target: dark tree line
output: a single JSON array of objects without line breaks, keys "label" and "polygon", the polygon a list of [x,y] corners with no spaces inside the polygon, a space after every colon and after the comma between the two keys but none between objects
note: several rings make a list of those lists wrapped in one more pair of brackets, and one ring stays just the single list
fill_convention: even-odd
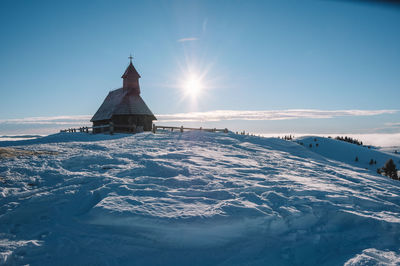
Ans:
[{"label": "dark tree line", "polygon": [[355,139],[354,139],[350,137],[344,136],[346,137],[340,137],[338,136],[334,139],[338,140],[343,141],[354,144],[359,145],[361,145],[362,147],[363,143],[363,142],[359,140]]},{"label": "dark tree line", "polygon": [[294,136],[290,135],[289,136],[285,135],[285,136],[281,138],[285,140],[291,140],[289,141],[293,140]]}]

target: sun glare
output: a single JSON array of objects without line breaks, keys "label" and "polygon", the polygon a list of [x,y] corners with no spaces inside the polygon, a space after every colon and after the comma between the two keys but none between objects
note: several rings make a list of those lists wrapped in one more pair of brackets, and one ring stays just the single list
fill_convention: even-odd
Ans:
[{"label": "sun glare", "polygon": [[175,81],[172,86],[178,90],[179,96],[179,103],[185,103],[191,111],[196,111],[200,106],[202,104],[206,103],[209,96],[210,91],[216,87],[216,79],[214,75],[210,77],[209,73],[213,65],[212,63],[199,63],[198,60],[187,58],[182,62],[178,62],[180,71],[176,77]]},{"label": "sun glare", "polygon": [[198,96],[198,95],[201,91],[203,87],[201,79],[195,75],[190,75],[184,82],[183,87],[184,93],[187,95],[194,97]]}]

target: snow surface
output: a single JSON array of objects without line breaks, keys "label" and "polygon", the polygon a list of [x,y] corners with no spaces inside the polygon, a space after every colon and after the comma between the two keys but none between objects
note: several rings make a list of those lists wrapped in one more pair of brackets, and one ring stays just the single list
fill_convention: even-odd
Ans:
[{"label": "snow surface", "polygon": [[[7,142],[0,142],[0,146],[15,146],[19,149],[50,152],[42,155],[0,159],[0,264],[21,265],[265,265],[376,265],[395,265],[400,263],[400,182],[376,174],[375,169],[365,169],[371,156],[378,161],[377,167],[390,155],[397,162],[399,157],[335,140],[318,138],[319,147],[310,148],[293,142],[272,138],[264,138],[222,133],[188,132],[182,133],[167,132],[162,134],[145,133],[133,135],[93,135],[82,133],[62,133],[36,139]],[[301,141],[315,143],[313,137],[304,137]],[[354,162],[354,153],[359,157],[359,165]]]},{"label": "snow surface", "polygon": [[397,254],[393,252],[386,252],[378,250],[371,248],[373,249],[369,249],[363,250],[362,254],[359,254],[355,257],[346,262],[345,266],[352,266],[379,265],[400,265],[400,256]]},{"label": "snow surface", "polygon": [[[296,139],[296,143],[302,143],[306,148],[327,158],[339,161],[341,161],[354,166],[368,169],[375,171],[379,168],[383,167],[386,161],[392,158],[398,169],[400,168],[400,154],[395,154],[387,149],[380,149],[370,146],[363,146],[333,139],[313,136],[305,136]],[[371,166],[370,163],[371,159],[377,162]],[[356,156],[359,160],[356,161]]]}]

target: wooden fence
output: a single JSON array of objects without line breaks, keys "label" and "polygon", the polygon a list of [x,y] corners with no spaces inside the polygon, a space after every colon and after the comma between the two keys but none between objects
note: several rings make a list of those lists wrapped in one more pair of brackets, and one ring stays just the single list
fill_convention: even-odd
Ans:
[{"label": "wooden fence", "polygon": [[113,125],[111,124],[107,125],[88,127],[71,128],[60,130],[60,133],[72,133],[76,132],[87,133],[94,133],[95,130],[98,129],[103,132],[110,132],[111,135],[113,132]]},{"label": "wooden fence", "polygon": [[166,126],[157,126],[153,124],[153,133],[156,133],[158,129],[174,131],[181,131],[179,132],[198,130],[198,131],[215,132],[219,132],[228,133],[228,129],[226,128],[222,129],[212,128],[201,128],[203,127],[197,128],[192,128],[186,127],[180,126],[182,127]]},{"label": "wooden fence", "polygon": [[60,133],[64,133],[68,132],[72,133],[73,132],[82,132],[89,133],[89,129],[92,130],[92,127],[81,127],[79,128],[71,128],[60,130]]},{"label": "wooden fence", "polygon": [[[99,126],[87,127],[71,128],[60,130],[61,133],[71,132],[70,133],[76,132],[91,133],[107,133],[112,134],[115,132],[115,128],[119,129],[124,128],[123,132],[138,133],[143,131],[143,126],[127,125],[115,125],[112,123],[108,124]],[[153,124],[152,131],[154,133],[161,129],[163,130],[178,131],[180,132],[198,130],[198,131],[213,132],[218,132],[229,133],[227,128],[222,129],[212,128],[192,128],[186,127],[180,126],[182,127],[166,126],[157,126]]]}]

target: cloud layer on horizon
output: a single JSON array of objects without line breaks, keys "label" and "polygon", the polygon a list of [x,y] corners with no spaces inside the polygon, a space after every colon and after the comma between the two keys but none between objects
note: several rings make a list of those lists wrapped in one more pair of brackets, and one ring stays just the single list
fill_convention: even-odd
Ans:
[{"label": "cloud layer on horizon", "polygon": [[[162,123],[195,122],[209,122],[233,120],[251,120],[256,121],[302,119],[328,119],[338,117],[343,117],[372,116],[398,113],[398,110],[333,110],[297,109],[292,109],[288,110],[275,110],[253,111],[220,110],[205,112],[196,112],[169,114],[159,114],[155,116],[159,119],[156,121]],[[0,135],[8,135],[35,134],[46,135],[58,132],[60,129],[86,126],[90,126],[91,115],[77,115],[73,116],[34,117],[15,119],[10,119],[0,120]],[[400,133],[396,132],[392,132],[392,134],[378,133],[354,134],[350,130],[345,135],[353,136],[367,143],[378,146],[383,146],[400,145]],[[399,128],[400,122],[388,122],[383,124],[390,128]],[[344,134],[316,134],[315,132],[310,135],[314,135],[335,136]],[[271,134],[265,133],[259,133],[266,136],[275,136],[280,135],[277,133]],[[297,133],[297,136],[306,135]]]},{"label": "cloud layer on horizon", "polygon": [[389,122],[384,124],[386,125],[384,126],[393,127],[400,127],[400,122]]},{"label": "cloud layer on horizon", "polygon": [[92,116],[88,115],[76,115],[74,116],[63,116],[41,117],[33,117],[14,119],[8,119],[0,120],[0,125],[3,124],[22,124],[43,125],[75,125],[75,124],[84,122],[88,123]]},{"label": "cloud layer on horizon", "polygon": [[[157,114],[157,122],[212,122],[228,120],[257,120],[261,121],[274,120],[307,119],[326,119],[338,117],[363,116],[373,116],[387,114],[395,114],[400,110],[327,110],[305,109],[289,109],[287,110],[242,111],[234,110],[219,110],[203,112],[194,112],[170,114]],[[91,116],[89,115],[76,115],[74,116],[33,117],[14,119],[8,119],[0,120],[0,125],[3,124],[48,125],[73,125],[83,123],[89,123]]]},{"label": "cloud layer on horizon", "polygon": [[398,110],[327,110],[305,109],[291,109],[287,110],[275,110],[253,111],[220,110],[204,112],[195,112],[171,114],[163,114],[157,115],[158,122],[211,122],[227,120],[258,120],[262,121],[271,120],[283,120],[307,118],[310,119],[326,119],[338,117],[361,116],[372,116],[386,114],[393,114],[398,112]]}]

